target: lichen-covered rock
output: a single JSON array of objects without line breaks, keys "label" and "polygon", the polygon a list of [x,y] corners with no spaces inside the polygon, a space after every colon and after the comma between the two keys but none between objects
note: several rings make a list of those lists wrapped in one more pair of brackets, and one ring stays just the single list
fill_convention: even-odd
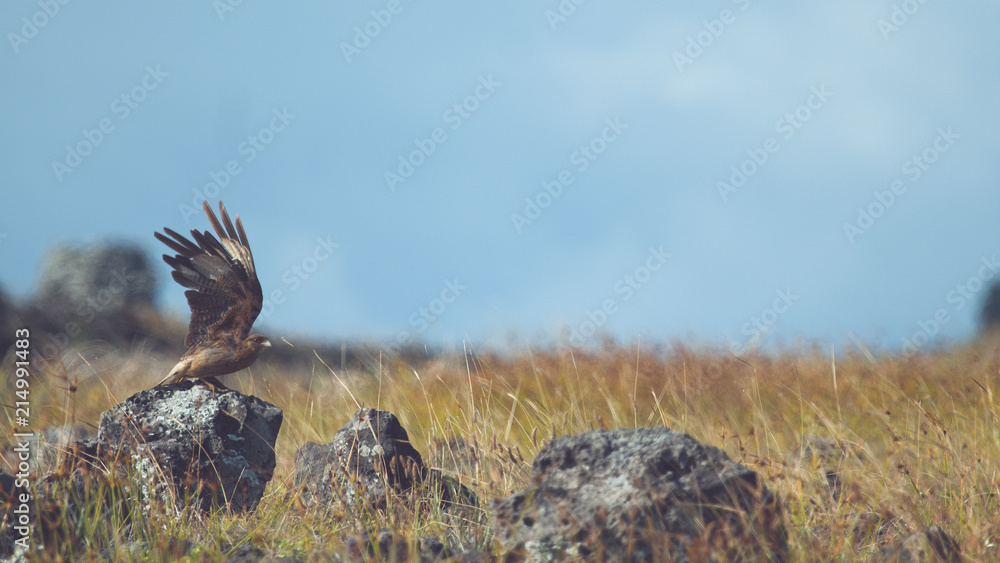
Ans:
[{"label": "lichen-covered rock", "polygon": [[9,561],[68,560],[86,543],[121,541],[129,537],[132,523],[131,514],[126,502],[129,492],[111,474],[98,470],[86,477],[75,470],[73,477],[63,473],[49,473],[44,476],[20,473],[12,476],[0,472],[0,520],[4,523],[0,528],[0,557],[11,556]]},{"label": "lichen-covered rock", "polygon": [[821,495],[820,502],[838,501],[844,493],[844,484],[841,477],[842,467],[847,456],[843,446],[833,439],[828,437],[811,435],[803,438],[802,442],[787,456],[787,463],[792,470],[797,472],[809,482],[814,482],[820,486]]},{"label": "lichen-covered rock", "polygon": [[77,425],[65,425],[52,427],[32,433],[29,437],[21,438],[7,447],[1,454],[5,461],[5,466],[13,468],[18,467],[17,453],[13,449],[20,444],[27,444],[31,453],[29,457],[30,471],[39,475],[56,470],[72,453],[74,444],[94,437],[94,433],[85,427]]},{"label": "lichen-covered rock", "polygon": [[[347,560],[353,563],[382,562],[431,562],[445,559],[452,560],[456,557],[442,542],[434,538],[408,538],[390,530],[383,529],[377,532],[367,533],[348,538],[345,543]],[[463,561],[470,560],[480,553],[471,550],[460,554]]]},{"label": "lichen-covered rock", "polygon": [[[33,522],[30,518],[30,508],[34,508],[34,503],[22,505],[20,496],[30,494],[27,487],[17,487],[19,480],[12,475],[0,472],[0,506],[4,506],[0,512],[0,516],[5,524],[0,529],[0,557],[10,557],[18,547],[14,542],[29,534]],[[24,514],[24,519],[19,518]]]},{"label": "lichen-covered rock", "polygon": [[493,517],[497,538],[506,550],[526,549],[536,561],[587,558],[618,561],[697,560],[713,557],[729,560],[783,560],[788,547],[780,509],[773,495],[750,469],[730,460],[722,450],[700,444],[687,434],[660,427],[636,429],[603,430],[556,438],[543,449],[533,463],[533,478],[529,488],[493,503]]},{"label": "lichen-covered rock", "polygon": [[139,392],[101,415],[97,441],[103,455],[128,459],[133,473],[141,482],[153,486],[143,490],[144,501],[153,496],[180,505],[193,500],[204,510],[224,504],[236,513],[256,508],[276,465],[274,446],[283,418],[282,410],[269,403],[233,390],[217,393],[198,383],[186,381]]},{"label": "lichen-covered rock", "polygon": [[909,535],[913,532],[903,519],[886,510],[882,512],[849,512],[817,518],[807,531],[817,545],[841,545],[846,537],[859,560],[875,555],[894,542]]},{"label": "lichen-covered rock", "polygon": [[879,554],[877,560],[886,563],[957,563],[963,560],[958,543],[938,526],[934,525],[924,529],[920,532],[900,540],[885,548]]},{"label": "lichen-covered rock", "polygon": [[443,503],[476,504],[475,494],[454,480],[426,467],[419,452],[410,444],[407,432],[392,413],[367,408],[357,411],[352,419],[336,433],[330,443],[322,445],[307,441],[296,453],[294,485],[305,502],[325,507],[340,501],[352,506],[359,502],[376,507],[385,507],[388,492],[401,493],[419,486],[438,485]]}]

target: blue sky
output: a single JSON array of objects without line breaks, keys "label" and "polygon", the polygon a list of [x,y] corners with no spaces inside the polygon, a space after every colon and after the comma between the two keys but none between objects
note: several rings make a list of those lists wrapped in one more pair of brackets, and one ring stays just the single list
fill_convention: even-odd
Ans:
[{"label": "blue sky", "polygon": [[[151,235],[157,229],[209,228],[198,207],[203,196],[243,217],[269,304],[257,327],[270,335],[423,340],[447,345],[469,337],[476,346],[563,342],[594,345],[593,331],[620,338],[726,343],[736,351],[806,341],[842,345],[853,334],[876,348],[969,338],[1000,253],[999,137],[997,4],[986,2],[888,1],[777,5],[743,0],[668,6],[658,2],[563,2],[446,3],[399,0],[357,3],[67,2],[36,0],[1,4],[0,163],[0,284],[16,297],[29,297],[45,251],[57,243],[132,240],[157,257],[165,250]],[[156,258],[161,304],[185,315],[182,292]]]}]

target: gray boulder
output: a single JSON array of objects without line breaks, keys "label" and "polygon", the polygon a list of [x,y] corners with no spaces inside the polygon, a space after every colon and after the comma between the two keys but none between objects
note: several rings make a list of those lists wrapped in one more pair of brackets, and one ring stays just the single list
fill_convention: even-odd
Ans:
[{"label": "gray boulder", "polygon": [[818,499],[811,499],[819,503],[828,505],[832,502],[838,502],[844,494],[844,485],[841,475],[843,465],[847,457],[844,447],[835,440],[829,437],[809,435],[804,437],[799,446],[795,448],[787,458],[788,466],[804,478],[816,485],[822,493]]},{"label": "gray boulder", "polygon": [[700,560],[707,554],[729,560],[758,560],[783,561],[787,552],[787,539],[778,502],[753,471],[731,460],[721,449],[700,444],[687,434],[660,428],[601,430],[556,438],[543,449],[533,463],[533,479],[527,489],[493,503],[493,518],[497,539],[506,551],[526,550],[536,560],[588,559],[634,561],[669,560]]},{"label": "gray boulder", "polygon": [[186,381],[139,392],[101,415],[97,441],[103,458],[126,459],[139,479],[152,487],[143,486],[144,503],[156,496],[165,501],[194,499],[203,511],[223,504],[237,513],[255,509],[276,466],[274,447],[283,417],[281,409],[260,399],[231,390],[218,394],[199,383]]},{"label": "gray boulder", "polygon": [[[456,554],[451,553],[441,541],[431,538],[411,539],[390,530],[384,529],[377,532],[363,534],[348,538],[345,543],[347,560],[353,563],[376,561],[383,562],[430,562],[442,560],[455,560]],[[479,552],[468,552],[462,553],[463,561],[468,560]]]},{"label": "gray boulder", "polygon": [[157,348],[175,340],[165,337],[166,327],[153,306],[155,278],[142,249],[132,244],[102,243],[82,247],[62,246],[52,249],[45,257],[35,299],[23,309],[21,316],[32,329],[32,346],[49,358],[64,356],[70,346],[78,346],[84,343],[107,343],[119,347],[150,339]]},{"label": "gray boulder", "polygon": [[28,324],[25,320],[20,306],[9,298],[1,285],[0,288],[0,357],[4,356],[10,348],[14,346],[17,339],[15,331],[20,328],[24,328],[32,325]]},{"label": "gray boulder", "polygon": [[454,480],[426,467],[419,452],[410,444],[407,432],[392,413],[375,409],[365,408],[356,412],[354,416],[343,428],[336,432],[332,441],[323,446],[309,441],[296,452],[294,484],[304,502],[326,507],[340,502],[349,507],[361,503],[382,509],[390,492],[397,494],[419,488],[437,486],[442,502],[476,505],[476,497],[471,491]]},{"label": "gray boulder", "polygon": [[980,329],[984,332],[1000,329],[1000,281],[991,286],[982,304],[979,315]]},{"label": "gray boulder", "polygon": [[925,563],[938,562],[957,563],[963,560],[958,543],[938,526],[934,525],[898,541],[881,550],[876,560],[886,563]]},{"label": "gray boulder", "polygon": [[19,474],[12,476],[0,473],[0,514],[6,525],[0,528],[0,557],[11,556],[10,561],[61,560],[74,560],[73,554],[78,552],[86,542],[92,546],[107,542],[121,541],[130,535],[131,515],[125,502],[129,492],[115,479],[99,470],[85,475],[77,468],[71,476],[64,473],[49,473],[44,476]]},{"label": "gray boulder", "polygon": [[136,304],[151,305],[155,291],[156,279],[142,250],[136,244],[104,243],[81,248],[68,246],[59,246],[48,252],[44,260],[37,298],[39,306],[54,313],[64,315],[72,313],[86,319],[95,316],[115,317]]},{"label": "gray boulder", "polygon": [[[31,493],[26,487],[17,487],[18,479],[13,475],[0,472],[0,507],[0,518],[3,518],[5,525],[0,528],[0,557],[10,557],[17,548],[15,541],[25,536],[24,530],[31,530],[34,523],[33,519],[26,522],[20,519],[21,515],[25,513],[25,509],[21,506],[20,495]],[[26,505],[29,511],[35,508],[33,501],[30,505]],[[29,513],[25,518],[31,517]]]},{"label": "gray boulder", "polygon": [[30,471],[38,475],[57,470],[73,453],[74,443],[93,438],[95,434],[90,430],[80,425],[65,425],[47,428],[39,432],[34,432],[30,437],[18,439],[6,447],[1,454],[7,467],[17,468],[18,464],[16,448],[23,444],[27,445],[31,453],[29,459]]}]

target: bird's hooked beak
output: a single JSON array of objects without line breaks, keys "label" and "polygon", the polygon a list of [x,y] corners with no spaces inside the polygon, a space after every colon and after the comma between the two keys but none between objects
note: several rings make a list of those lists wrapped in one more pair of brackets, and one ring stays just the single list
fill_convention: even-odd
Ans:
[{"label": "bird's hooked beak", "polygon": [[263,344],[263,347],[271,347],[271,344],[269,340],[265,340]]}]

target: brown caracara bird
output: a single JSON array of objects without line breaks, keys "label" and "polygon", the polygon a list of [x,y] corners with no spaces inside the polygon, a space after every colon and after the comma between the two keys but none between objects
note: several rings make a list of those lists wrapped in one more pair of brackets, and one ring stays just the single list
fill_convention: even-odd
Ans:
[{"label": "brown caracara bird", "polygon": [[219,239],[207,231],[191,230],[194,243],[168,227],[163,229],[170,238],[156,231],[155,237],[176,252],[175,256],[163,255],[164,261],[173,268],[172,277],[181,285],[189,289],[185,293],[192,314],[184,343],[188,349],[167,376],[158,385],[177,383],[185,379],[201,379],[211,386],[226,388],[214,377],[243,370],[254,362],[264,347],[270,346],[268,339],[258,334],[250,334],[251,327],[262,309],[263,298],[248,240],[239,217],[235,216],[235,228],[221,200],[218,207],[223,221],[221,225],[207,201],[202,206]]}]

